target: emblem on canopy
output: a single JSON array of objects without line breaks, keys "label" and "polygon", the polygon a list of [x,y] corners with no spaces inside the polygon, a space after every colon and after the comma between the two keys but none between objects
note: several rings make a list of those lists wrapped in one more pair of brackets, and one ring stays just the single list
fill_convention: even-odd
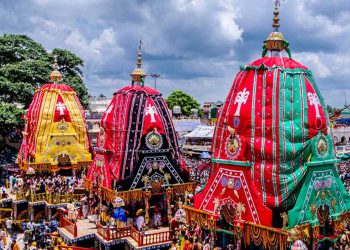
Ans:
[{"label": "emblem on canopy", "polygon": [[329,148],[330,150],[329,142],[326,137],[326,136],[321,133],[321,134],[317,136],[315,143],[315,146],[314,151],[316,155],[320,158],[326,158],[329,154]]},{"label": "emblem on canopy", "polygon": [[105,142],[105,132],[103,128],[101,126],[99,134],[99,142],[98,142],[100,147],[103,147]]},{"label": "emblem on canopy", "polygon": [[60,122],[56,125],[56,129],[60,132],[65,132],[67,131],[69,126],[64,120],[63,118],[61,121],[62,122]]},{"label": "emblem on canopy", "polygon": [[241,140],[239,136],[236,132],[236,130],[229,126],[228,125],[228,129],[230,133],[230,134],[227,138],[225,144],[225,151],[228,158],[232,160],[236,159],[239,154],[241,150]]},{"label": "emblem on canopy", "polygon": [[321,137],[317,143],[317,152],[318,152],[320,156],[322,156],[326,155],[328,146],[326,141],[322,138]]},{"label": "emblem on canopy", "polygon": [[153,150],[155,149],[159,149],[161,148],[163,144],[163,140],[161,135],[155,128],[153,131],[149,132],[146,136],[146,145],[149,149]]},{"label": "emblem on canopy", "polygon": [[249,96],[250,92],[245,89],[247,88],[244,88],[243,91],[238,92],[238,93],[235,99],[234,104],[238,104],[236,111],[234,115],[235,116],[240,116],[241,105],[244,104],[246,104],[246,102]]}]

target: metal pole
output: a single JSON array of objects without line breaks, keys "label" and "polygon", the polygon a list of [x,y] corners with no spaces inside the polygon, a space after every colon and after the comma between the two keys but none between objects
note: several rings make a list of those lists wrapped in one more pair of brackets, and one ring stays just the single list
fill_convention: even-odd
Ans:
[{"label": "metal pole", "polygon": [[159,79],[160,75],[160,74],[153,73],[152,72],[151,77],[154,78],[155,89],[157,89],[156,81],[158,77]]}]

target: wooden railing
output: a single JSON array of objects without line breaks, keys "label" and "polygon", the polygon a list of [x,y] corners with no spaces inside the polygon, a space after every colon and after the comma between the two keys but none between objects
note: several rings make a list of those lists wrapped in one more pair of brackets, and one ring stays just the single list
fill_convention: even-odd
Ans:
[{"label": "wooden railing", "polygon": [[68,203],[73,202],[77,202],[81,200],[83,196],[83,194],[65,194],[61,195],[57,194],[58,195],[53,195],[49,194],[47,199],[48,203],[53,204]]},{"label": "wooden railing", "polygon": [[146,246],[171,241],[171,238],[170,231],[165,231],[163,232],[158,232],[150,234],[143,234],[139,233],[140,237],[140,241],[138,243],[139,246]]},{"label": "wooden railing", "polygon": [[[112,201],[118,196],[122,198],[126,204],[130,203],[132,199],[140,201],[144,198],[144,191],[141,189],[137,189],[125,191],[119,191],[113,190],[102,186],[98,188],[98,192],[100,193],[102,199],[108,201],[106,202],[110,202]],[[196,182],[189,182],[187,183],[172,184],[169,187],[173,189],[173,192],[180,193],[190,193],[194,194],[195,193],[195,189],[197,185]],[[93,189],[93,184],[90,180],[85,177],[84,178],[84,188],[90,191]]]},{"label": "wooden railing", "polygon": [[26,198],[26,192],[16,192],[16,200],[24,200],[29,199],[30,202],[35,202],[46,201],[50,204],[58,204],[65,203],[76,202],[80,201],[83,196],[83,194],[60,194],[52,195],[49,193],[37,193],[35,194],[31,193],[28,198],[27,196]]},{"label": "wooden railing", "polygon": [[108,226],[107,227],[107,237],[109,236],[110,239],[118,239],[130,236],[130,227],[116,228],[112,228]]},{"label": "wooden railing", "polygon": [[110,237],[107,237],[107,228],[102,226],[98,221],[96,225],[97,231],[97,233],[101,236],[108,241],[110,240]]},{"label": "wooden railing", "polygon": [[32,202],[47,201],[48,195],[48,193],[31,193],[30,196],[30,201]]},{"label": "wooden railing", "polygon": [[98,221],[97,226],[96,224],[98,234],[108,241],[127,237],[130,237],[131,233],[130,234],[131,229],[130,227],[116,228],[108,225],[106,226],[102,226]]},{"label": "wooden railing", "polygon": [[139,245],[141,244],[138,242],[141,242],[141,234],[138,230],[131,226],[130,232],[131,234],[131,238],[133,238],[138,244]]},{"label": "wooden railing", "polygon": [[133,226],[129,226],[121,228],[114,228],[107,226],[103,226],[99,223],[97,223],[97,230],[98,234],[104,238],[107,241],[119,239],[127,237],[131,237],[132,238],[137,242],[138,246],[145,246],[162,243],[171,241],[171,238],[170,231],[158,232],[149,234],[149,233],[144,234],[135,229]]},{"label": "wooden railing", "polygon": [[86,190],[91,191],[92,191],[93,187],[93,185],[92,181],[85,177],[84,177],[83,181],[83,185]]},{"label": "wooden railing", "polygon": [[72,237],[76,238],[78,235],[77,231],[77,227],[76,223],[73,222],[69,220],[65,217],[65,213],[66,215],[68,211],[66,209],[62,208],[58,208],[58,209],[60,213],[60,227],[64,228],[74,236]]},{"label": "wooden railing", "polygon": [[20,191],[16,192],[16,198],[14,199],[19,200],[26,200],[27,196],[26,198],[26,192],[18,192]]},{"label": "wooden railing", "polygon": [[32,202],[46,201],[47,199],[48,194],[46,193],[30,193],[29,196],[26,196],[26,193],[28,192],[22,191],[17,191],[16,194],[16,200],[27,200],[27,199]]}]

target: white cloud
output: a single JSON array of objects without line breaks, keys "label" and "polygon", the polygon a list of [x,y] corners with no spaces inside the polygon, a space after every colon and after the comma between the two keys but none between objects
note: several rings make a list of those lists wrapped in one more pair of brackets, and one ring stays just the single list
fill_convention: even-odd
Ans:
[{"label": "white cloud", "polygon": [[312,72],[320,78],[326,78],[332,75],[332,71],[331,70],[327,65],[328,63],[323,61],[322,58],[324,58],[324,55],[322,53],[318,54],[319,53],[306,52],[302,52],[304,53],[294,53],[293,56],[298,61],[305,65],[310,69],[314,71]]},{"label": "white cloud", "polygon": [[[249,1],[231,0],[172,0],[162,1],[142,0],[118,1],[104,0],[74,1],[68,0],[56,1],[44,0],[12,1],[6,0],[0,2],[0,33],[24,33],[43,44],[47,49],[60,48],[68,49],[79,55],[85,62],[85,82],[92,94],[102,93],[109,95],[130,82],[129,76],[135,65],[138,42],[141,38],[144,42],[144,67],[149,72],[160,73],[159,88],[166,96],[171,90],[180,89],[189,92],[201,101],[224,99],[228,93],[239,64],[246,64],[260,56],[262,43],[271,30],[273,6],[273,2],[269,0],[253,0]],[[350,76],[350,35],[350,1],[334,1],[297,0],[293,1],[282,1],[280,9],[281,29],[290,44],[293,58],[313,70],[316,81],[326,100],[332,105],[340,106],[345,102],[336,97],[347,87]],[[147,84],[153,85],[151,79],[147,79]]]},{"label": "white cloud", "polygon": [[81,32],[77,29],[72,30],[65,40],[64,43],[68,48],[74,51],[83,56],[85,61],[91,61],[95,64],[98,63],[102,63],[106,58],[110,58],[112,56],[119,56],[123,53],[123,49],[119,47],[116,37],[116,32],[110,27],[103,30],[101,34],[97,37],[89,41]]}]

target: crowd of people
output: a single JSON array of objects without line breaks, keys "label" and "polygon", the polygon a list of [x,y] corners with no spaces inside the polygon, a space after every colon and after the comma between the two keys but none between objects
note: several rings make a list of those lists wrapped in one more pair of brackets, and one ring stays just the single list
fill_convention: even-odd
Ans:
[{"label": "crowd of people", "polygon": [[27,175],[23,177],[19,175],[14,174],[9,177],[9,184],[11,193],[21,192],[25,193],[28,198],[30,194],[43,193],[47,192],[53,195],[60,194],[70,194],[74,192],[74,189],[81,188],[83,187],[83,179],[76,176],[64,176],[58,175],[54,176],[48,175],[34,175],[36,176]]},{"label": "crowd of people", "polygon": [[208,181],[209,177],[210,159],[205,159],[189,157],[183,156],[185,163],[189,170],[190,174],[190,178],[192,181],[196,181],[198,184],[198,188],[200,188],[204,186]]},{"label": "crowd of people", "polygon": [[[185,212],[181,208],[181,204],[189,197],[182,197],[182,201],[174,201],[171,207],[171,213],[174,218],[169,220],[167,206],[165,199],[160,199],[159,202],[153,202],[148,210],[149,218],[149,222],[146,226],[145,219],[145,205],[144,201],[133,201],[129,204],[125,204],[124,201],[107,203],[101,200],[98,194],[97,189],[94,192],[85,194],[79,203],[79,207],[73,207],[73,211],[81,209],[82,218],[88,218],[94,222],[99,221],[102,225],[121,226],[132,225],[143,233],[146,229],[152,229],[162,226],[169,226],[172,234],[172,243],[171,250],[209,250],[215,248],[215,242],[214,237],[211,231],[197,225],[187,225],[184,218]],[[75,176],[64,176],[58,175],[54,176],[46,175],[24,176],[24,177],[14,174],[9,177],[10,189],[12,193],[18,192],[31,193],[43,193],[48,192],[52,194],[66,194],[73,193],[74,189],[83,187],[82,179]],[[5,222],[6,230],[0,231],[0,249],[16,249],[19,241],[23,240],[24,244],[30,248],[35,249],[40,248],[45,249],[46,245],[50,244],[50,233],[57,231],[58,223],[55,219],[48,222],[43,221],[39,223],[28,222],[22,225],[24,232],[23,238],[19,238],[12,231],[12,219],[10,218]],[[320,244],[321,249],[350,249],[350,226],[344,229],[343,233],[337,241],[326,246],[325,243]],[[338,172],[341,179],[344,183],[346,189],[350,194],[350,160],[346,160],[338,163]],[[186,163],[192,170],[197,170],[208,162],[206,160],[185,158]],[[5,187],[1,185],[0,190],[3,199],[8,197]],[[69,219],[76,220],[77,216],[73,215]],[[227,244],[227,249],[231,249],[232,244]]]},{"label": "crowd of people", "polygon": [[212,234],[210,230],[203,230],[200,226],[196,225],[190,225],[180,224],[178,230],[176,230],[175,237],[173,237],[172,244],[169,250],[209,250],[213,249],[212,238],[213,238]]},{"label": "crowd of people", "polygon": [[338,164],[338,172],[340,177],[344,184],[344,186],[349,193],[350,193],[350,161],[348,160],[344,161],[343,161]]},{"label": "crowd of people", "polygon": [[59,223],[53,218],[49,223],[44,220],[38,223],[35,223],[31,221],[27,222],[23,222],[22,227],[23,232],[23,236],[19,237],[12,229],[12,218],[8,218],[5,223],[6,225],[6,230],[0,230],[0,250],[18,250],[23,249],[19,243],[21,242],[24,244],[20,244],[26,249],[34,250],[37,249],[47,249],[51,244],[51,234],[57,232],[58,225]]}]

